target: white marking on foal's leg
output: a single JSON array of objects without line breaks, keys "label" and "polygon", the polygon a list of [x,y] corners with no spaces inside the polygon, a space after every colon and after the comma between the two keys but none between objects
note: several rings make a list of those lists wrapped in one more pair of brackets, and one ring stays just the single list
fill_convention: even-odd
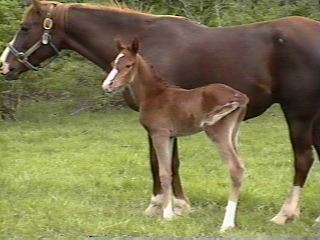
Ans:
[{"label": "white marking on foal's leg", "polygon": [[320,215],[315,221],[315,222],[320,223]]},{"label": "white marking on foal's leg", "polygon": [[170,220],[174,218],[175,215],[173,211],[172,200],[172,199],[168,202],[167,206],[164,206],[163,214],[163,218],[166,220]]},{"label": "white marking on foal's leg", "polygon": [[153,196],[151,197],[151,201],[148,207],[144,212],[144,215],[151,217],[157,215],[155,214],[159,214],[161,212],[161,208],[163,197],[163,195],[161,194],[157,194],[159,195]]},{"label": "white marking on foal's leg", "polygon": [[300,194],[302,190],[303,189],[299,186],[294,186],[287,199],[281,208],[279,212],[275,217],[271,219],[272,222],[279,225],[283,225],[287,222],[286,221],[294,218],[299,216],[300,212],[299,203]]},{"label": "white marking on foal's leg", "polygon": [[238,131],[238,123],[237,121],[233,121],[228,129],[228,133],[227,144],[226,146],[229,150],[224,153],[224,159],[227,160],[228,165],[231,179],[231,189],[229,193],[228,203],[226,209],[224,219],[221,227],[219,232],[223,232],[231,228],[235,227],[236,214],[237,206],[238,201],[243,180],[243,173],[245,169],[241,159],[237,153],[235,143],[234,145],[235,140],[234,138],[238,136],[234,134],[234,131]]},{"label": "white marking on foal's leg", "polygon": [[223,232],[228,229],[235,227],[235,221],[237,206],[237,202],[233,201],[228,201],[228,205],[227,205],[225,214],[224,218],[223,223],[220,229],[220,232]]}]

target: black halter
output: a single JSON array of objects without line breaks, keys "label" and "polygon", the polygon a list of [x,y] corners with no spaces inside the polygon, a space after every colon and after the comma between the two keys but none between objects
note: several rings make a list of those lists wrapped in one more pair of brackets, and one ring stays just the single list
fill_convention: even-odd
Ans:
[{"label": "black halter", "polygon": [[[46,17],[43,22],[43,28],[44,30],[42,35],[41,40],[38,41],[27,50],[25,52],[19,51],[11,44],[9,42],[8,47],[9,48],[11,53],[15,56],[17,60],[25,65],[28,69],[32,70],[37,71],[51,63],[53,60],[60,56],[60,54],[59,50],[56,46],[52,41],[52,37],[50,33],[51,28],[52,29],[53,25],[53,21],[51,16],[52,8],[53,10],[53,5],[51,5]],[[55,55],[48,63],[41,67],[38,67],[32,64],[29,60],[30,55],[31,55],[44,45],[48,45],[54,50],[55,54]]]}]

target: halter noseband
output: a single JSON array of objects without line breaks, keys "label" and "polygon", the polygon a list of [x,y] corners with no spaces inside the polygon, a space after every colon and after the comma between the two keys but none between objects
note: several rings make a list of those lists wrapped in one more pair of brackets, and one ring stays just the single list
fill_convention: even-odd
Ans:
[{"label": "halter noseband", "polygon": [[[44,30],[42,35],[41,40],[38,41],[27,50],[25,52],[21,51],[18,51],[12,44],[8,44],[8,47],[11,53],[15,56],[17,60],[23,64],[30,70],[37,71],[44,67],[48,65],[55,59],[60,56],[60,54],[59,50],[56,46],[52,41],[52,37],[50,33],[50,32],[53,27],[53,20],[51,16],[52,14],[53,5],[51,5],[46,17],[43,22],[43,28]],[[39,48],[44,45],[48,45],[54,50],[55,54],[56,55],[43,66],[41,67],[38,67],[32,64],[29,60],[30,55],[31,55],[39,49]]]}]

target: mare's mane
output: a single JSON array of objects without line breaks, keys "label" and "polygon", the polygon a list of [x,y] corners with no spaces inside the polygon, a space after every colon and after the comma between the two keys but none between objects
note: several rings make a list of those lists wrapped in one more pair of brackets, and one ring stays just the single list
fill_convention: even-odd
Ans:
[{"label": "mare's mane", "polygon": [[[62,3],[55,1],[42,1],[42,4],[62,4],[67,5],[71,8],[89,9],[93,10],[104,11],[108,11],[126,14],[127,15],[138,15],[146,17],[164,17],[180,19],[187,19],[187,18],[179,16],[165,15],[155,15],[149,12],[146,12],[130,8],[125,4],[116,2],[104,4],[88,3]],[[25,12],[23,18],[24,19],[29,13],[33,9],[33,5],[30,5]]]}]

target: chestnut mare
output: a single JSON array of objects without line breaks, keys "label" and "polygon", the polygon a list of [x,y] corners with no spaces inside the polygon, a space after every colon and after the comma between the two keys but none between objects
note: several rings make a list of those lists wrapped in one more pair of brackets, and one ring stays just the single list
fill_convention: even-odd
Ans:
[{"label": "chestnut mare", "polygon": [[[245,95],[223,84],[211,84],[204,87],[187,90],[167,84],[155,74],[156,73],[139,53],[139,41],[135,38],[130,46],[125,47],[119,40],[117,43],[119,53],[112,65],[114,67],[104,82],[102,86],[106,92],[113,92],[127,85],[131,90],[133,97],[138,101],[140,116],[140,122],[146,130],[150,136],[159,162],[159,174],[162,191],[162,198],[158,204],[162,207],[164,219],[172,219],[175,215],[173,211],[172,183],[172,139],[181,136],[187,136],[202,131],[206,133],[209,138],[217,144],[221,157],[225,160],[228,165],[232,183],[229,199],[224,220],[220,231],[235,227],[235,222],[236,208],[242,183],[243,177],[244,166],[239,156],[236,148],[237,138],[239,127],[245,115],[246,110],[246,106],[249,100]],[[182,209],[189,206],[180,206]]]},{"label": "chestnut mare", "polygon": [[[313,161],[312,145],[320,155],[320,114],[318,114],[320,106],[320,22],[301,17],[289,17],[271,21],[225,28],[208,28],[181,17],[159,16],[114,8],[84,4],[63,4],[52,2],[33,0],[33,5],[27,9],[21,24],[21,28],[1,57],[1,71],[7,79],[17,79],[20,74],[30,69],[37,70],[40,63],[57,54],[57,50],[68,49],[76,51],[104,69],[106,62],[110,62],[116,55],[117,51],[112,40],[120,34],[127,43],[137,34],[143,45],[141,51],[144,56],[157,70],[162,77],[168,82],[181,87],[190,89],[218,82],[228,85],[246,94],[250,101],[245,119],[252,118],[260,115],[274,103],[280,103],[289,127],[290,137],[294,154],[294,172],[293,186],[279,213],[271,220],[278,224],[283,224],[299,214],[299,200],[302,189]],[[187,202],[187,197],[184,195],[179,176],[179,165],[177,141],[173,139],[172,165],[173,175],[172,187],[175,198]],[[162,193],[160,184],[157,161],[150,136],[149,137],[151,170],[154,182],[153,189],[154,197]],[[133,108],[137,109],[137,105],[128,92],[125,95],[127,103]]]}]

